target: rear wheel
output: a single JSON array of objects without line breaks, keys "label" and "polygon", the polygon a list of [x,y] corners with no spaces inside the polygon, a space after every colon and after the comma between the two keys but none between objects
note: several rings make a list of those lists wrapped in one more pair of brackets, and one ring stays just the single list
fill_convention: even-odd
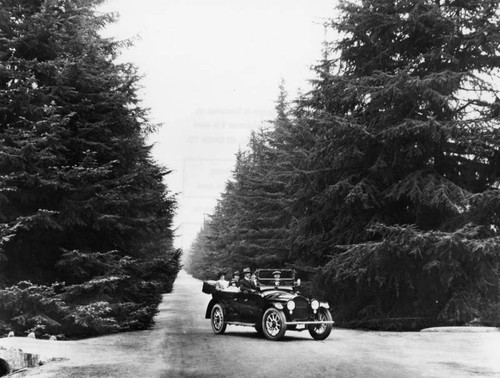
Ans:
[{"label": "rear wheel", "polygon": [[286,318],[283,312],[275,308],[270,308],[265,311],[262,320],[262,330],[265,337],[270,340],[279,340],[283,337],[285,333],[287,328],[286,323]]},{"label": "rear wheel", "polygon": [[[309,334],[316,340],[323,340],[327,338],[330,334],[332,330],[332,323],[325,323],[321,324],[312,324],[308,326]],[[324,321],[332,321],[332,317],[330,313],[327,308],[320,307],[318,310],[317,320]]]},{"label": "rear wheel", "polygon": [[220,334],[224,333],[227,325],[224,318],[224,313],[222,305],[218,304],[215,304],[212,309],[211,314],[211,323],[212,329],[215,334]]}]

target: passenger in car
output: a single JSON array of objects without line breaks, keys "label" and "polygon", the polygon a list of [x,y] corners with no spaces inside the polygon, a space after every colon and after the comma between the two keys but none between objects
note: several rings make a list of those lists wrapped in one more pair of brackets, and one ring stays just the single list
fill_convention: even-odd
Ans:
[{"label": "passenger in car", "polygon": [[251,280],[254,284],[256,287],[260,285],[259,284],[258,282],[256,273],[255,272],[251,274]]},{"label": "passenger in car", "polygon": [[218,280],[216,281],[215,288],[220,291],[225,290],[228,286],[228,281],[225,280],[225,272],[221,271],[218,275]]},{"label": "passenger in car", "polygon": [[239,292],[240,290],[237,285],[237,281],[233,280],[231,280],[228,287],[225,291],[232,292]]},{"label": "passenger in car", "polygon": [[257,288],[255,284],[251,281],[251,272],[250,268],[246,268],[243,270],[244,278],[240,280],[239,285],[240,283],[240,290],[244,292],[257,292]]},{"label": "passenger in car", "polygon": [[236,286],[239,287],[240,275],[239,271],[235,271],[233,274],[233,276],[232,281],[233,279],[236,283]]}]

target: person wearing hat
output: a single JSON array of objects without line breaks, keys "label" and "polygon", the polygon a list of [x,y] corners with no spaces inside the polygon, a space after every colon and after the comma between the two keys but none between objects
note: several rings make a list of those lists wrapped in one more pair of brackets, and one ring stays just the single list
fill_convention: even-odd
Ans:
[{"label": "person wearing hat", "polygon": [[228,289],[227,287],[226,291],[233,292],[239,292],[240,290],[237,285],[238,285],[238,282],[236,280],[232,279],[229,284]]},{"label": "person wearing hat", "polygon": [[257,277],[256,272],[253,272],[251,275],[251,280],[257,288],[259,285]]},{"label": "person wearing hat", "polygon": [[275,280],[274,284],[276,287],[280,285],[280,281],[281,273],[279,270],[275,270],[273,273],[274,280]]},{"label": "person wearing hat", "polygon": [[221,271],[218,275],[218,280],[216,281],[215,288],[220,291],[224,290],[228,287],[228,283],[225,279],[225,272]]},{"label": "person wearing hat", "polygon": [[236,286],[239,287],[240,275],[239,271],[235,271],[233,274],[232,282],[234,280],[236,282]]},{"label": "person wearing hat", "polygon": [[251,271],[248,267],[243,270],[244,278],[241,279],[239,283],[240,285],[240,290],[244,292],[255,292],[257,291],[257,287],[255,285],[251,280]]}]

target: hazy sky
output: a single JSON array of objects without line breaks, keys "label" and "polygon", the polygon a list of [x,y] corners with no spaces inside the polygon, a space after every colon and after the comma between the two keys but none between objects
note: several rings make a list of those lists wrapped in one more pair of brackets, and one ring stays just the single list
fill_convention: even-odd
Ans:
[{"label": "hazy sky", "polygon": [[246,146],[251,130],[257,129],[273,118],[279,83],[282,77],[292,99],[300,88],[304,93],[309,88],[308,80],[314,77],[309,67],[320,59],[322,43],[325,38],[324,21],[334,16],[335,0],[138,0],[108,0],[102,10],[120,13],[119,22],[107,28],[106,35],[120,39],[135,38],[134,46],[124,51],[121,59],[135,63],[144,77],[140,94],[145,106],[151,108],[151,120],[164,124],[150,140],[155,143],[153,153],[156,160],[173,171],[167,178],[169,189],[178,195],[179,207],[175,221],[178,237],[175,245],[187,249],[201,227],[205,215],[212,212],[218,198],[231,174],[235,161],[235,153]]}]

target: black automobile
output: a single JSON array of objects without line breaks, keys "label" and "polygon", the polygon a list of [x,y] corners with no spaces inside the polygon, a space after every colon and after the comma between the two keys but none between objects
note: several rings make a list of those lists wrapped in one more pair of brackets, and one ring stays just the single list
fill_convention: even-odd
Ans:
[{"label": "black automobile", "polygon": [[278,280],[272,275],[277,271],[273,269],[260,269],[255,272],[257,277],[257,290],[253,292],[238,291],[229,289],[220,291],[215,289],[215,283],[211,281],[204,281],[202,291],[213,296],[207,307],[205,318],[210,320],[214,334],[221,334],[225,332],[227,325],[251,326],[270,340],[281,340],[287,330],[302,331],[307,329],[312,337],[316,340],[324,340],[331,334],[333,322],[328,303],[320,302],[315,299],[309,299],[299,294],[298,289],[301,280],[295,280],[295,271],[290,269],[279,269],[280,276]]}]

